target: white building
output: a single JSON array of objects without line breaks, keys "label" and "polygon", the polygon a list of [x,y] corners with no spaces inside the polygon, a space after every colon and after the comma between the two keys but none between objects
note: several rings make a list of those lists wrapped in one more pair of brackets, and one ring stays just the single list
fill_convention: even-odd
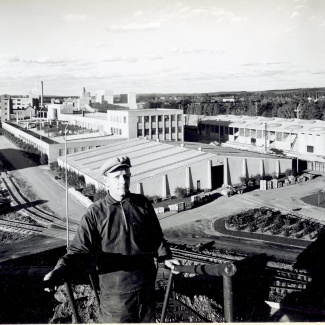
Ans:
[{"label": "white building", "polygon": [[217,141],[221,143],[229,143],[260,147],[266,149],[273,148],[293,153],[304,154],[325,155],[325,121],[317,120],[311,120],[293,119],[246,116],[224,115],[211,116],[200,118],[198,122],[198,133],[208,139]]}]

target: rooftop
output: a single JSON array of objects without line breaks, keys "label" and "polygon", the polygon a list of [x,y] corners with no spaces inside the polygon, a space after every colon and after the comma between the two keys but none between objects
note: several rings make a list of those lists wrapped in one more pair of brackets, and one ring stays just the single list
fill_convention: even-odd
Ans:
[{"label": "rooftop", "polygon": [[137,139],[133,139],[89,150],[84,152],[80,152],[69,155],[68,163],[75,168],[81,170],[86,174],[101,183],[102,181],[100,170],[101,165],[108,159],[113,157],[126,155],[130,157],[132,165],[132,183],[135,183],[146,178],[166,173],[168,170],[180,168],[206,160],[213,160],[213,164],[218,164],[216,155],[202,151],[192,150],[188,148],[177,147],[169,144],[147,140]]},{"label": "rooftop", "polygon": [[291,119],[279,118],[273,117],[251,116],[222,115],[213,116],[193,115],[188,116],[188,125],[196,126],[198,121],[202,123],[216,124],[217,126],[221,121],[223,124],[227,121],[227,125],[231,127],[244,128],[248,128],[265,129],[265,128],[269,131],[289,132],[300,133],[306,133],[304,132],[319,134],[325,134],[325,121],[317,120]]}]

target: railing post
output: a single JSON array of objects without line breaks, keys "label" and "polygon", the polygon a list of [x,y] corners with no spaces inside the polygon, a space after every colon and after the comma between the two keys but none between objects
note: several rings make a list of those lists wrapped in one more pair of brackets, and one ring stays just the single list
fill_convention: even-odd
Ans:
[{"label": "railing post", "polygon": [[79,316],[75,302],[72,289],[70,283],[66,281],[67,282],[64,282],[67,292],[70,305],[71,305],[72,311],[72,320],[74,324],[79,324],[81,323],[79,317]]},{"label": "railing post", "polygon": [[230,323],[234,321],[233,308],[233,295],[232,282],[232,278],[227,276],[223,276],[223,286],[224,306],[224,312],[225,322]]},{"label": "railing post", "polygon": [[162,310],[160,323],[164,323],[165,322],[165,318],[168,304],[170,294],[172,286],[173,278],[173,273],[171,270],[170,273],[167,286],[165,293],[164,301]]}]

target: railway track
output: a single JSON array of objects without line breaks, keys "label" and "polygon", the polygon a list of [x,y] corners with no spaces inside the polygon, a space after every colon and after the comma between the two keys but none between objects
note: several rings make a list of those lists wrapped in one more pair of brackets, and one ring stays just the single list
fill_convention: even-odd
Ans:
[{"label": "railway track", "polygon": [[55,221],[59,221],[61,219],[39,208],[31,206],[32,203],[26,200],[20,192],[19,188],[18,187],[10,177],[7,178],[2,178],[3,183],[6,187],[16,206],[19,205],[25,205],[24,210],[27,211],[29,215],[40,223],[44,225],[48,225]]},{"label": "railway track", "polygon": [[[270,286],[270,292],[274,292],[282,294],[290,293],[294,291],[303,291],[312,280],[308,273],[304,270],[291,270],[281,269],[268,263],[265,269],[269,270],[272,278],[272,282]],[[209,254],[179,249],[175,247],[171,247],[173,257],[179,259],[198,264],[217,264],[229,262],[234,263],[237,261],[245,259],[245,256],[241,256],[230,258],[219,256],[213,256]],[[217,255],[212,252],[211,254]]]},{"label": "railway track", "polygon": [[[11,232],[17,232],[31,234],[40,234],[60,238],[66,238],[66,229],[60,218],[38,207],[31,206],[32,203],[27,200],[21,193],[18,186],[10,176],[8,177],[1,177],[2,184],[4,185],[12,200],[11,206],[14,208],[19,206],[23,206],[22,210],[35,221],[35,224],[29,223],[24,221],[0,219],[0,229]],[[78,225],[70,223],[69,235],[73,236]]]}]

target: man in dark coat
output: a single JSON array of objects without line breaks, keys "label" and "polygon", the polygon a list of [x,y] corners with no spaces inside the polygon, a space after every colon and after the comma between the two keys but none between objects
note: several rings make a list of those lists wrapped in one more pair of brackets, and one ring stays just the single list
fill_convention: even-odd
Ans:
[{"label": "man in dark coat", "polygon": [[154,298],[155,282],[157,270],[154,261],[155,257],[159,262],[164,262],[166,266],[172,269],[179,264],[178,260],[172,259],[170,251],[164,239],[160,225],[152,205],[144,196],[129,192],[130,180],[131,175],[130,170],[131,165],[129,157],[116,157],[105,162],[101,169],[108,192],[105,198],[99,200],[89,207],[82,219],[76,234],[66,253],[58,262],[55,268],[45,276],[44,281],[50,284],[62,279],[71,272],[77,269],[82,269],[95,262],[98,269],[100,290],[100,318],[103,323],[155,322],[154,305]]}]

